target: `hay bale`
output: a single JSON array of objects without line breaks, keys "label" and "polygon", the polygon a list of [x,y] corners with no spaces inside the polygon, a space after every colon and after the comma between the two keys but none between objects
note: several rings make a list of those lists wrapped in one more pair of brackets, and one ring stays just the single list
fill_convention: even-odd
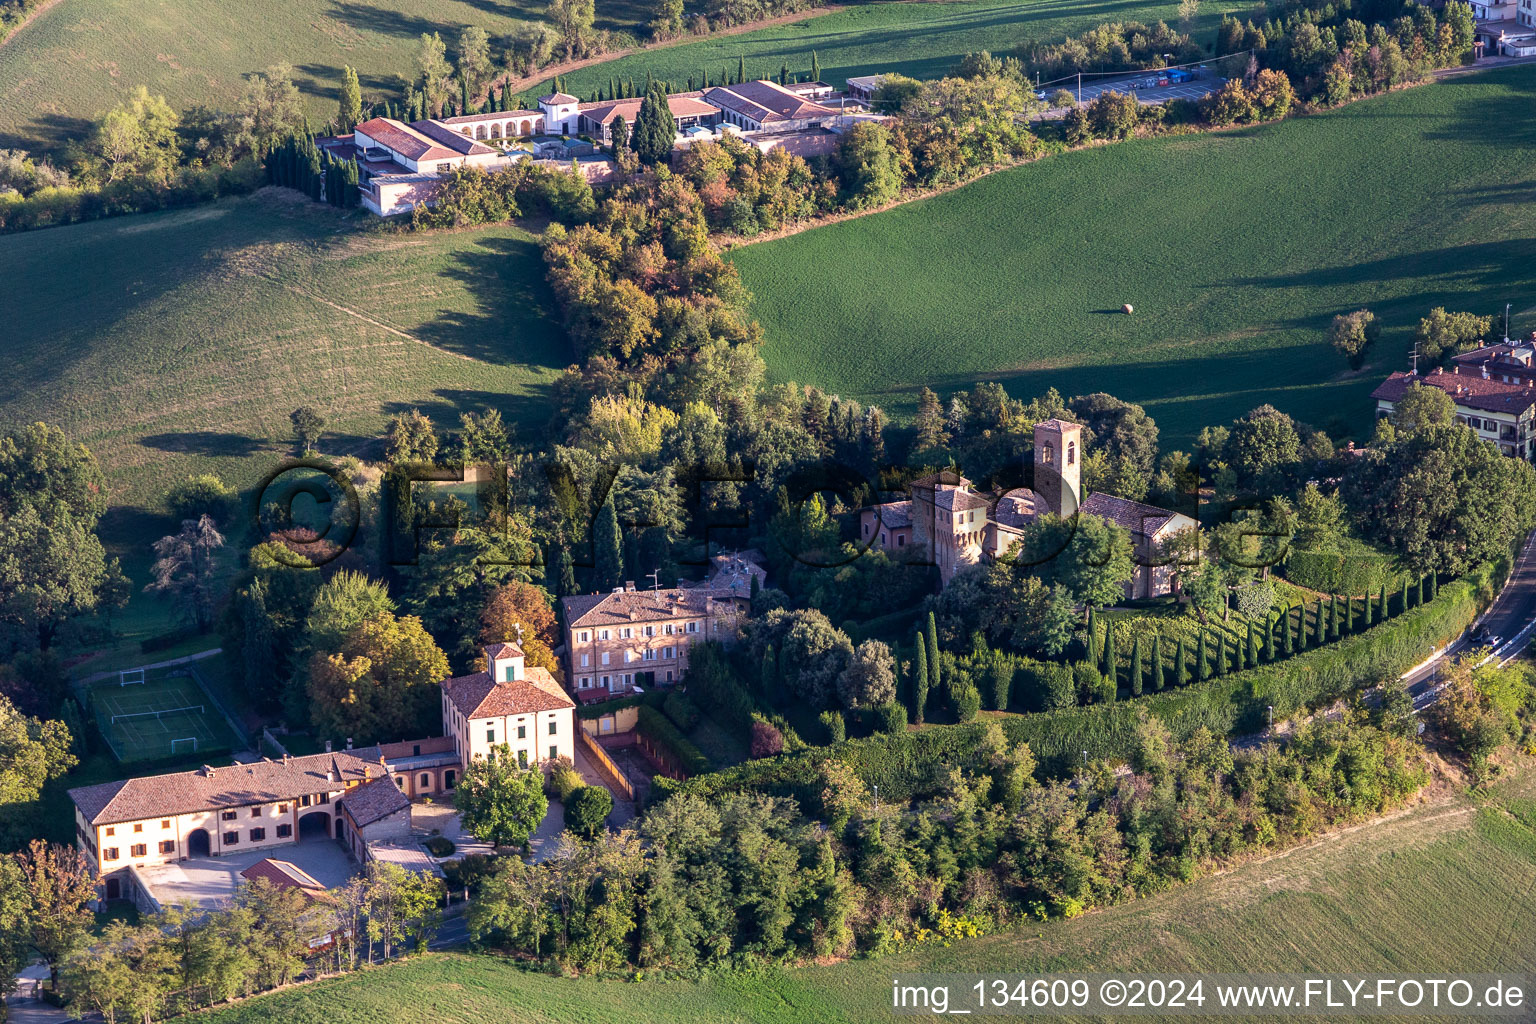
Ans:
[{"label": "hay bale", "polygon": [[1133,307],[1130,303],[1126,303],[1121,307],[1123,312],[1128,315],[1133,313]]}]

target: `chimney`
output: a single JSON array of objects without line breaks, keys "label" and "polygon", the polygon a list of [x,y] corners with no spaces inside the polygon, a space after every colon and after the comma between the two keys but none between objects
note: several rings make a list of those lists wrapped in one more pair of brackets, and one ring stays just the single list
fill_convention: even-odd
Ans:
[{"label": "chimney", "polygon": [[353,740],[351,736],[346,739],[345,746],[346,750],[350,750],[353,749]]},{"label": "chimney", "polygon": [[326,781],[329,783],[334,782],[335,774],[333,768],[328,768],[326,772]]},{"label": "chimney", "polygon": [[634,592],[636,589],[636,585],[634,581],[625,581],[623,590],[626,592]]},{"label": "chimney", "polygon": [[214,770],[212,766],[204,764],[203,769],[203,774],[210,779],[214,778]]},{"label": "chimney", "polygon": [[285,751],[283,755],[283,764],[287,765],[291,759],[289,754]]},{"label": "chimney", "polygon": [[328,739],[325,742],[325,753],[332,753],[332,741]]}]

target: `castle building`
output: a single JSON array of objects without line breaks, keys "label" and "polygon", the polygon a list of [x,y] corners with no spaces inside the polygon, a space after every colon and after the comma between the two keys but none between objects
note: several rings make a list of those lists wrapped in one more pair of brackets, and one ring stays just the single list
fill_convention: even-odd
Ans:
[{"label": "castle building", "polygon": [[1034,488],[1020,487],[995,495],[977,491],[971,481],[948,469],[909,482],[909,499],[866,507],[860,515],[860,543],[894,552],[913,546],[924,550],[938,567],[941,585],[947,585],[959,570],[1005,556],[1019,541],[1026,525],[1045,513],[1069,519],[1080,511],[1117,523],[1131,532],[1136,571],[1126,586],[1127,599],[1169,594],[1176,586],[1176,567],[1160,564],[1159,553],[1172,536],[1198,525],[1189,516],[1096,491],[1081,497],[1082,425],[1052,418],[1034,425]]}]

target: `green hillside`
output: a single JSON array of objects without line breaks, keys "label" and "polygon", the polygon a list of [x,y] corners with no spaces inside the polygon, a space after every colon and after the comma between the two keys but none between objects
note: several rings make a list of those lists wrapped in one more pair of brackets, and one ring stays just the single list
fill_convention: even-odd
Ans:
[{"label": "green hillside", "polygon": [[[1421,806],[1394,819],[1338,834],[1272,859],[1074,920],[1024,925],[1016,932],[832,966],[713,976],[699,983],[575,979],[536,974],[490,956],[434,955],[196,1016],[200,1024],[245,1024],[279,1019],[292,1024],[393,1024],[426,1019],[483,1024],[581,1021],[585,1024],[889,1022],[891,976],[914,972],[1134,972],[1525,971],[1536,934],[1536,818],[1531,815],[1531,770],[1507,781],[1485,810],[1460,797]],[[1165,1021],[1188,1018],[1150,1014],[1138,1020]]]},{"label": "green hillside", "polygon": [[[451,47],[463,27],[475,23],[495,36],[508,32],[518,21],[541,18],[546,4],[538,0],[262,0],[258,5],[220,0],[61,0],[0,48],[0,147],[43,148],[115,104],[140,83],[165,96],[177,110],[195,104],[229,107],[242,95],[243,76],[281,62],[294,66],[296,82],[309,99],[312,117],[330,118],[344,63],[358,70],[365,92],[398,88],[398,76],[412,74],[412,57],[421,32],[440,31]],[[634,31],[650,16],[640,0],[600,0],[597,27]]]},{"label": "green hillside", "polygon": [[[1141,141],[1083,151],[998,174],[934,199],[737,250],[733,256],[755,298],[772,374],[908,412],[921,385],[949,391],[994,378],[1020,397],[1054,386],[1067,394],[1103,390],[1146,405],[1172,443],[1182,445],[1203,424],[1224,422],[1265,401],[1319,425],[1365,427],[1372,413],[1367,394],[1388,370],[1406,369],[1413,325],[1434,305],[1492,313],[1513,301],[1515,329],[1535,328],[1536,206],[1531,203],[1536,68],[1524,67],[1464,77],[1352,105],[1336,112],[1220,134]],[[1332,315],[1365,306],[1381,317],[1387,330],[1364,371],[1353,375],[1323,339]]]},{"label": "green hillside", "polygon": [[45,418],[91,446],[107,472],[115,503],[154,504],[172,479],[207,468],[238,484],[251,484],[292,438],[288,415],[298,405],[313,404],[329,419],[327,450],[346,450],[377,437],[391,412],[416,405],[452,425],[460,409],[495,408],[526,426],[542,423],[547,414],[545,389],[568,359],[562,330],[549,317],[541,260],[531,236],[510,226],[465,234],[411,235],[381,229],[362,213],[347,221],[328,209],[271,189],[255,196],[178,212],[121,218],[0,238],[0,280],[6,281],[7,373],[0,377],[0,408],[6,423]]},{"label": "green hillside", "polygon": [[[938,78],[949,72],[965,53],[984,49],[1003,55],[1031,42],[1052,42],[1112,20],[1178,21],[1177,0],[1135,0],[1126,4],[1098,0],[952,0],[948,2],[882,3],[856,6],[821,17],[731,36],[713,38],[623,58],[564,75],[564,88],[584,97],[596,89],[606,90],[611,76],[643,81],[647,73],[680,85],[707,69],[714,82],[727,67],[733,75],[741,58],[745,59],[749,77],[776,77],[785,61],[794,73],[808,73],[813,49],[818,56],[824,81],[839,85],[848,77],[895,70],[919,78]],[[1201,5],[1195,33],[1203,42],[1212,36],[1224,12],[1252,7],[1232,0],[1205,0]]]}]

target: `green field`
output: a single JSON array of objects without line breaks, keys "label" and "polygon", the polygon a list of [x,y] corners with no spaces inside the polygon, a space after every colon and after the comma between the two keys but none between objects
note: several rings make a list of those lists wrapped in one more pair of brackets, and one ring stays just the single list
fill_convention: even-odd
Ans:
[{"label": "green field", "polygon": [[[522,970],[490,956],[434,955],[341,980],[296,989],[197,1017],[208,1024],[242,1024],[281,1019],[288,1024],[392,1024],[431,1019],[466,1024],[557,1022],[640,1024],[889,1021],[890,977],[901,972],[1078,972],[1525,971],[1536,938],[1536,814],[1532,814],[1532,769],[1528,768],[1479,805],[1461,796],[1440,798],[1394,818],[1340,833],[1299,849],[1152,897],[1068,921],[1028,926],[1017,932],[832,966],[715,976],[699,983],[554,978]],[[1138,1017],[1163,1022],[1175,1016]]]},{"label": "green field", "polygon": [[379,456],[377,439],[391,413],[418,406],[444,426],[456,426],[459,411],[496,408],[527,431],[543,425],[548,413],[547,387],[569,360],[563,332],[550,315],[540,256],[530,235],[509,225],[470,233],[400,234],[359,213],[349,219],[275,189],[178,212],[115,219],[0,238],[0,280],[6,281],[6,373],[0,376],[0,426],[41,418],[58,425],[93,449],[107,475],[114,507],[103,521],[103,536],[135,582],[133,606],[113,624],[134,636],[169,628],[165,603],[137,592],[147,580],[149,541],[175,529],[156,509],[168,486],[192,472],[212,471],[243,489],[274,467],[291,443],[290,411],[303,404],[315,405],[329,421],[321,451]]},{"label": "green field", "polygon": [[[541,19],[546,5],[538,0],[264,0],[257,5],[210,0],[61,0],[0,48],[0,148],[52,148],[62,132],[72,132],[140,84],[165,95],[176,109],[198,104],[229,108],[241,95],[246,74],[283,62],[295,68],[295,80],[310,101],[311,116],[321,120],[332,116],[343,64],[358,70],[366,95],[398,92],[400,76],[413,74],[412,58],[420,33],[439,31],[452,48],[461,29],[474,23],[495,37],[511,30],[519,21]],[[599,0],[597,27],[634,31],[649,18],[648,6],[638,0]]]},{"label": "green field", "polygon": [[144,682],[124,684],[113,682],[99,684],[91,689],[91,704],[102,732],[121,762],[170,758],[178,755],[190,757],[231,749],[237,740],[209,697],[191,676],[166,669],[149,673]]},{"label": "green field", "polygon": [[[812,50],[817,53],[824,81],[839,86],[849,77],[895,70],[919,78],[940,78],[949,72],[964,54],[985,49],[1003,55],[1032,42],[1054,42],[1111,20],[1177,21],[1179,3],[1158,0],[935,0],[928,2],[867,4],[803,21],[641,53],[568,74],[562,79],[566,89],[584,97],[599,87],[606,91],[611,76],[643,80],[647,73],[679,85],[707,69],[714,82],[726,67],[734,75],[739,58],[745,58],[749,77],[776,77],[785,61],[796,74],[809,73]],[[1203,0],[1194,33],[1203,42],[1214,33],[1223,13],[1252,7],[1234,0]]]},{"label": "green field", "polygon": [[[1513,330],[1536,328],[1536,209],[1531,156],[1536,145],[1536,68],[1523,67],[1465,77],[1358,103],[1336,112],[1218,134],[1140,141],[1081,151],[995,175],[934,199],[736,250],[732,257],[754,295],[772,374],[909,413],[917,389],[926,384],[942,393],[994,378],[1019,398],[1057,387],[1066,395],[1102,390],[1145,405],[1163,428],[1165,446],[1186,444],[1201,425],[1225,422],[1265,401],[1321,426],[1366,428],[1372,414],[1368,393],[1389,370],[1407,369],[1412,327],[1434,305],[1492,313],[1514,302]],[[1323,340],[1332,315],[1364,306],[1374,310],[1387,329],[1363,373],[1351,374]]]}]

